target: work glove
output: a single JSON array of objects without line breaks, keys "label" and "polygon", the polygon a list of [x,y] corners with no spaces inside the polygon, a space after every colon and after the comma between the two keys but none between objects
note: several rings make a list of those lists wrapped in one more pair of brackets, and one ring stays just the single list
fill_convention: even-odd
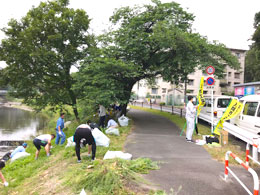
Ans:
[{"label": "work glove", "polygon": [[63,136],[61,132],[58,133],[60,134],[58,135]]},{"label": "work glove", "polygon": [[6,187],[10,184],[6,181],[4,183],[5,188]]}]

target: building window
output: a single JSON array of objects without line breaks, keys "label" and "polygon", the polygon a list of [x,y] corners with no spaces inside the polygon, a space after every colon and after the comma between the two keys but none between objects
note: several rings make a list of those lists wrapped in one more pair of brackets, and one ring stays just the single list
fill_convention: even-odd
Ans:
[{"label": "building window", "polygon": [[166,93],[166,88],[162,88],[162,93]]},{"label": "building window", "polygon": [[239,59],[241,57],[240,53],[236,53],[237,58]]},{"label": "building window", "polygon": [[228,77],[231,77],[232,75],[232,73],[230,72],[228,72]]},{"label": "building window", "polygon": [[189,85],[193,86],[194,84],[194,80],[190,80],[189,78],[188,82],[188,86]]},{"label": "building window", "polygon": [[240,79],[240,73],[235,73],[234,75],[236,79]]},{"label": "building window", "polygon": [[236,85],[240,84],[240,82],[234,82],[234,85]]},{"label": "building window", "polygon": [[158,94],[158,88],[152,88],[152,89],[151,93],[154,94]]},{"label": "building window", "polygon": [[215,92],[217,91],[213,91],[213,94],[217,93]]},{"label": "building window", "polygon": [[230,87],[231,86],[231,82],[228,82],[228,86]]},{"label": "building window", "polygon": [[208,91],[204,91],[203,94],[208,94]]}]

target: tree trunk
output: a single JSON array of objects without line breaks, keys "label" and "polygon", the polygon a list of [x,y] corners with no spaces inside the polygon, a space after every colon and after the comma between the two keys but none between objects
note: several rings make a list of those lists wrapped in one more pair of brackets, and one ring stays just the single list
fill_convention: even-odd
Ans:
[{"label": "tree trunk", "polygon": [[186,107],[186,100],[187,86],[187,81],[185,79],[184,84],[184,107]]},{"label": "tree trunk", "polygon": [[127,102],[126,104],[121,104],[121,106],[122,110],[121,115],[125,115],[126,117],[127,110],[127,106],[129,102],[131,96],[131,92],[134,84],[135,84],[135,81],[131,81],[133,82],[129,82],[129,84],[127,88],[125,90]]},{"label": "tree trunk", "polygon": [[77,100],[73,91],[71,90],[69,90],[69,93],[72,103],[73,110],[76,120],[79,120],[78,112],[77,107]]},{"label": "tree trunk", "polygon": [[120,107],[122,107],[122,110],[121,115],[125,115],[126,117],[127,109],[127,104],[124,104]]}]

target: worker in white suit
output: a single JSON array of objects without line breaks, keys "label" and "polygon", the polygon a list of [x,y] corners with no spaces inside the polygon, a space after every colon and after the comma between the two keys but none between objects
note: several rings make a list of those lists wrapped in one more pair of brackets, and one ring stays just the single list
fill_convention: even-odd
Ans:
[{"label": "worker in white suit", "polygon": [[195,118],[197,106],[194,106],[192,102],[193,101],[193,97],[192,96],[188,96],[188,104],[186,106],[186,117],[187,125],[186,138],[187,142],[195,142],[192,139],[192,137],[195,125],[194,122],[195,124]]}]

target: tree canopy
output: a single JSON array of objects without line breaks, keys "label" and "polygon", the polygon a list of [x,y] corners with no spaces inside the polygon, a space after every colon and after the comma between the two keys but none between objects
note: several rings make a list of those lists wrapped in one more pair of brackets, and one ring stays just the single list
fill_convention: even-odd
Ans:
[{"label": "tree canopy", "polygon": [[259,12],[255,14],[254,25],[255,31],[252,37],[253,44],[250,46],[250,50],[248,51],[246,56],[245,71],[245,81],[248,82],[259,81],[260,67],[260,12]]},{"label": "tree canopy", "polygon": [[78,116],[77,105],[77,99],[78,93],[72,89],[75,79],[71,76],[70,72],[72,65],[77,67],[81,59],[87,56],[92,45],[94,45],[93,38],[88,32],[90,19],[84,10],[78,9],[75,10],[67,7],[70,0],[57,0],[55,1],[49,1],[45,3],[42,2],[38,7],[34,7],[19,21],[12,19],[8,24],[7,28],[2,29],[7,38],[3,39],[0,48],[0,60],[5,61],[8,66],[2,72],[3,79],[14,87],[16,96],[24,98],[25,103],[30,104],[40,109],[48,105],[55,106],[61,106],[65,104],[72,106],[76,117]]},{"label": "tree canopy", "polygon": [[[220,78],[226,65],[239,69],[239,62],[223,44],[213,43],[209,43],[208,40],[197,33],[192,33],[192,23],[194,19],[193,15],[188,13],[181,8],[180,5],[174,2],[168,3],[162,3],[156,0],[152,0],[153,5],[145,5],[141,7],[124,7],[116,10],[110,20],[112,23],[112,31],[104,35],[101,40],[102,50],[101,54],[97,58],[90,62],[87,60],[82,64],[81,71],[88,75],[89,72],[93,73],[93,69],[97,69],[95,74],[102,70],[103,77],[96,76],[95,85],[89,85],[86,88],[95,90],[95,86],[103,86],[102,94],[104,95],[103,100],[108,93],[110,101],[114,94],[115,100],[123,102],[129,100],[133,85],[139,80],[147,78],[153,78],[158,75],[162,76],[165,80],[177,83],[186,79],[188,74],[194,71],[196,67],[202,68],[212,64],[215,68],[217,74]],[[110,89],[117,88],[124,93],[123,97],[120,93],[110,94]],[[108,84],[104,80],[109,80]]]},{"label": "tree canopy", "polygon": [[[163,77],[166,81],[178,83],[187,80],[187,74],[194,72],[196,67],[203,68],[211,64],[215,67],[217,76],[221,77],[226,65],[239,69],[239,64],[236,57],[222,44],[209,42],[206,37],[192,31],[193,15],[185,11],[176,2],[162,3],[158,0],[152,0],[152,4],[139,7],[124,7],[117,9],[111,17],[111,31],[102,35],[97,41],[88,33],[89,19],[86,13],[82,10],[76,10],[68,8],[69,0],[56,0],[41,4],[37,7],[32,9],[19,21],[13,19],[8,23],[9,27],[3,29],[7,37],[0,45],[0,59],[6,62],[8,66],[1,73],[7,82],[14,87],[16,95],[22,97],[26,103],[42,108],[48,105],[54,106],[67,104],[72,106],[76,117],[78,116],[77,105],[78,100],[88,103],[100,103],[107,106],[116,102],[123,104],[125,109],[130,97],[133,84],[142,79],[152,79],[159,75]],[[71,66],[77,66],[79,71],[74,74],[70,74]]]}]

